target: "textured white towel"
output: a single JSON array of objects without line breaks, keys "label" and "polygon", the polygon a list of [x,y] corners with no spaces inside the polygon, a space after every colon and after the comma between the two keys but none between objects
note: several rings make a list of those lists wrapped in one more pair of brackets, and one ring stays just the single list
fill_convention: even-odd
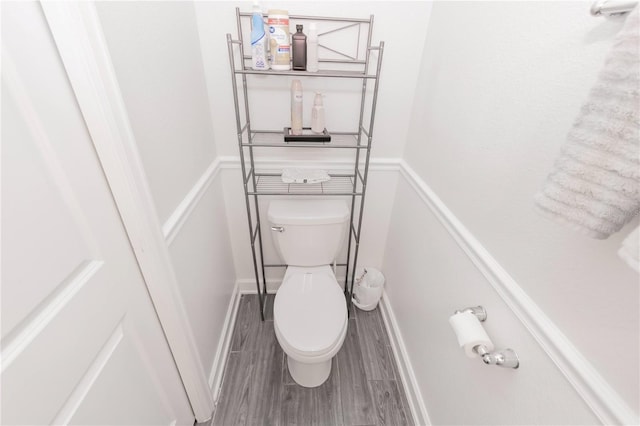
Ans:
[{"label": "textured white towel", "polygon": [[623,242],[622,246],[618,252],[621,258],[626,261],[627,264],[635,270],[640,273],[640,227],[638,227],[628,235]]},{"label": "textured white towel", "polygon": [[560,154],[541,191],[535,197],[536,207],[545,214],[593,237],[602,239],[621,229],[640,209],[640,30],[640,10],[637,5],[626,19],[624,26],[618,35],[594,86],[574,123]]},{"label": "textured white towel", "polygon": [[283,182],[288,184],[295,183],[307,183],[309,184],[325,182],[331,179],[327,172],[323,170],[317,169],[306,169],[291,168],[287,169],[283,169],[281,177]]}]

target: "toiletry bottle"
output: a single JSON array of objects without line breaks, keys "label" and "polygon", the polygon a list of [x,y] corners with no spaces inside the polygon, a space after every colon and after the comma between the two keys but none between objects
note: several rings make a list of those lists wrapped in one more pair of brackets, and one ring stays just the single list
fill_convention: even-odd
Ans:
[{"label": "toiletry bottle", "polygon": [[301,135],[302,133],[303,121],[302,123],[303,111],[303,99],[302,86],[301,81],[296,79],[292,81],[291,90],[291,135]]},{"label": "toiletry bottle", "polygon": [[311,129],[313,133],[320,134],[324,132],[326,124],[325,121],[325,112],[323,104],[322,95],[320,92],[316,92],[314,100],[314,104],[312,110],[312,120]]},{"label": "toiletry bottle", "polygon": [[251,37],[251,45],[252,67],[255,70],[269,70],[269,65],[267,59],[267,37],[264,28],[264,23],[262,13],[258,2],[256,0],[253,5],[251,25],[252,26]]},{"label": "toiletry bottle", "polygon": [[302,31],[304,26],[297,24],[296,27],[296,33],[292,37],[292,56],[293,70],[298,70],[302,71],[306,70],[307,56],[307,39],[306,35]]},{"label": "toiletry bottle", "polygon": [[319,68],[318,67],[318,36],[316,22],[309,23],[309,34],[307,40],[307,71],[312,72],[317,72]]},{"label": "toiletry bottle", "polygon": [[269,44],[271,53],[271,69],[279,71],[287,71],[291,69],[290,60],[290,45],[289,22],[288,12],[285,10],[277,10],[269,10],[268,15],[269,38],[270,40]]}]

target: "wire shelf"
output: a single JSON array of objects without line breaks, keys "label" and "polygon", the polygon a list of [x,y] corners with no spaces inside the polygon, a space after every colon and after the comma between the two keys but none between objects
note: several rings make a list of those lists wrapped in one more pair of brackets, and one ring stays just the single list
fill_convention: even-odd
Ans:
[{"label": "wire shelf", "polygon": [[248,69],[237,69],[233,71],[235,74],[256,75],[272,75],[276,76],[311,77],[347,78],[370,79],[374,79],[378,76],[355,71],[331,70],[321,70],[317,72],[299,71],[263,71]]},{"label": "wire shelf", "polygon": [[341,132],[331,133],[331,142],[284,142],[284,131],[260,130],[252,131],[251,142],[242,143],[242,147],[252,147],[256,148],[265,147],[270,147],[289,148],[293,147],[300,148],[318,148],[349,149],[367,149],[367,144],[358,145],[357,133]]},{"label": "wire shelf", "polygon": [[281,175],[277,174],[256,174],[256,192],[249,192],[250,195],[345,195],[349,196],[356,195],[361,195],[361,192],[354,192],[353,185],[353,175],[332,175],[330,181],[312,184],[289,184],[282,182]]},{"label": "wire shelf", "polygon": [[[290,70],[286,71],[258,71],[250,68],[250,50],[251,12],[242,12],[236,7],[237,40],[226,34],[233,93],[240,161],[243,166],[243,183],[256,287],[260,302],[260,317],[264,321],[264,305],[267,289],[265,267],[282,267],[286,265],[264,263],[264,249],[260,215],[264,213],[264,199],[259,196],[323,196],[328,198],[342,196],[350,198],[350,231],[346,243],[346,258],[343,264],[344,272],[345,294],[350,307],[358,258],[371,142],[378,95],[379,78],[384,50],[384,41],[372,46],[373,14],[368,19],[290,15],[290,23],[315,22],[318,33],[318,59],[320,70],[316,72]],[[355,81],[350,86],[361,85],[360,96],[359,121],[341,131],[331,130],[331,142],[310,141],[306,140],[284,142],[284,132],[280,129],[255,130],[259,127],[252,124],[248,91],[252,87],[260,87],[263,79],[257,76],[281,76],[312,78],[340,78]],[[281,171],[287,166],[310,167],[309,157],[333,161],[334,166],[322,166],[329,169],[330,181],[314,184],[289,184],[282,182]],[[287,154],[284,162],[264,156],[269,150],[263,148],[295,148],[281,151],[275,155]],[[256,160],[262,169],[256,172]],[[314,148],[328,148],[334,151],[318,150]],[[248,85],[248,79],[257,84]],[[356,89],[352,94],[358,97]]]}]

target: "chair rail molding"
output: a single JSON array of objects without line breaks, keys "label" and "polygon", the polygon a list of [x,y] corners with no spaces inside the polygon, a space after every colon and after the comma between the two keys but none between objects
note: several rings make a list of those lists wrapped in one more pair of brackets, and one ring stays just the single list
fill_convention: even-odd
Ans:
[{"label": "chair rail molding", "polygon": [[401,175],[433,213],[455,241],[535,339],[603,424],[639,424],[638,416],[561,331],[526,293],[510,275],[457,218],[437,195],[410,166],[404,159],[398,162]]},{"label": "chair rail molding", "polygon": [[162,226],[162,232],[169,247],[182,227],[216,178],[221,168],[220,165],[221,163],[219,157],[212,162],[172,213]]},{"label": "chair rail molding", "polygon": [[84,118],[131,244],[175,361],[196,419],[199,423],[209,420],[215,407],[209,385],[181,297],[167,246],[136,145],[134,136],[98,16],[93,2],[41,2],[42,7],[80,109]]}]

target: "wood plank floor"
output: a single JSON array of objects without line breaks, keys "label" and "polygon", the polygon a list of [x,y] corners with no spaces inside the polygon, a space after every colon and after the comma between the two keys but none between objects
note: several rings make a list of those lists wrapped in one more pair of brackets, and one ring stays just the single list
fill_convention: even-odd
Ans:
[{"label": "wood plank floor", "polygon": [[276,339],[273,326],[273,307],[274,295],[268,295],[264,322],[259,320],[258,295],[242,295],[219,400],[211,424],[213,426],[291,425],[320,426],[335,426],[414,425],[379,309],[366,313],[355,308],[355,315],[349,319],[349,328],[344,344],[333,361],[331,375],[324,384],[316,388],[304,388],[294,382],[287,369],[286,357]]}]

